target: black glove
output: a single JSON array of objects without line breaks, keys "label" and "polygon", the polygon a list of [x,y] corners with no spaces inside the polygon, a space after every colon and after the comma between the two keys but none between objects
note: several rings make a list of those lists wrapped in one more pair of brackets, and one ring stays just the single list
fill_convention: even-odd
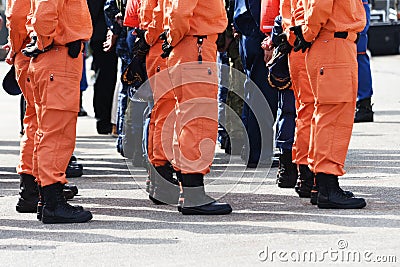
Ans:
[{"label": "black glove", "polygon": [[287,40],[287,35],[284,33],[282,33],[278,35],[279,40],[279,44],[277,48],[279,52],[281,52],[283,54],[289,54],[293,48],[289,43]]},{"label": "black glove", "polygon": [[299,26],[294,26],[290,28],[291,32],[292,30],[296,36],[296,39],[294,43],[294,51],[296,52],[300,50],[304,53],[307,49],[311,47],[312,43],[305,40],[302,32],[301,25],[297,25]]},{"label": "black glove", "polygon": [[66,45],[68,48],[68,55],[73,58],[77,58],[81,52],[82,50],[82,44],[81,40],[77,40],[72,42],[66,44]]},{"label": "black glove", "polygon": [[162,52],[161,57],[163,58],[167,58],[171,52],[173,48],[174,47],[170,45],[167,40],[167,33],[165,30],[160,36],[159,38],[164,41],[162,45],[163,54]]},{"label": "black glove", "polygon": [[145,36],[146,30],[135,28],[135,31],[137,35],[137,40],[136,38],[135,43],[133,49],[133,53],[137,53],[138,56],[145,56],[148,52],[150,48],[145,39]]},{"label": "black glove", "polygon": [[25,48],[20,51],[26,56],[29,57],[36,57],[40,54],[44,52],[44,51],[38,49],[37,44],[37,36],[32,36],[31,38],[31,42],[28,44],[27,44]]}]

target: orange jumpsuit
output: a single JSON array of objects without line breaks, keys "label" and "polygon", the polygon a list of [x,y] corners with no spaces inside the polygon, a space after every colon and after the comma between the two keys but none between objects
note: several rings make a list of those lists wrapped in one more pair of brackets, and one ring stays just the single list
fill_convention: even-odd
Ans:
[{"label": "orange jumpsuit", "polygon": [[82,73],[82,52],[74,59],[68,55],[67,43],[78,40],[88,41],[92,33],[92,24],[86,1],[82,0],[67,1],[63,0],[42,1],[38,0],[32,0],[31,18],[28,22],[32,27],[38,38],[38,46],[40,50],[53,44],[53,48],[46,52],[38,55],[36,58],[32,58],[28,71],[28,79],[34,94],[34,99],[38,121],[38,129],[35,134],[33,164],[34,175],[42,187],[59,182],[63,184],[67,183],[65,172],[71,155],[75,146],[77,116],[79,109],[80,81]]},{"label": "orange jumpsuit", "polygon": [[[163,0],[143,0],[142,2],[140,15],[141,29],[147,29],[146,37],[146,42],[151,46],[148,54],[146,58],[146,67],[150,85],[153,91],[154,105],[152,109],[149,128],[148,149],[149,160],[151,164],[157,167],[162,166],[173,159],[173,154],[171,145],[173,141],[175,114],[174,108],[176,103],[169,78],[167,68],[167,60],[160,57],[162,51],[161,47],[163,41],[159,39],[160,34],[167,28],[166,20],[167,16],[168,2]],[[164,124],[168,116],[172,123]]]},{"label": "orange jumpsuit", "polygon": [[26,82],[27,78],[27,71],[29,66],[30,58],[23,55],[20,51],[30,40],[28,31],[26,27],[27,17],[29,13],[31,4],[30,0],[7,0],[7,10],[6,14],[7,20],[7,26],[9,30],[9,40],[11,47],[10,52],[12,57],[14,55],[14,64],[16,72],[16,78],[26,101],[26,111],[23,122],[24,124],[24,134],[20,143],[20,158],[16,173],[21,174],[23,173],[31,175],[33,174],[33,163],[32,163],[34,144],[34,136],[37,129],[37,120],[32,89],[29,87],[29,83]]},{"label": "orange jumpsuit", "polygon": [[306,41],[313,43],[306,57],[306,63],[307,71],[314,97],[314,111],[311,126],[311,137],[308,161],[311,170],[315,173],[322,173],[340,176],[344,174],[344,164],[352,131],[357,93],[358,78],[357,67],[357,56],[355,40],[357,39],[357,33],[362,31],[366,22],[365,12],[361,1],[334,0],[318,1],[303,0],[305,22],[302,28],[303,35]]},{"label": "orange jumpsuit", "polygon": [[[174,47],[168,59],[169,74],[174,88],[174,93],[178,103],[177,108],[176,130],[179,149],[179,154],[175,154],[172,163],[175,169],[184,174],[199,173],[204,174],[208,173],[214,155],[218,124],[217,111],[217,93],[218,89],[216,59],[216,44],[217,34],[223,32],[227,26],[227,19],[223,1],[219,0],[206,1],[190,0],[173,0],[168,23],[169,27],[168,42]],[[199,49],[197,36],[206,36],[201,47],[202,65],[198,61]]]},{"label": "orange jumpsuit", "polygon": [[[295,137],[292,150],[292,158],[294,163],[303,165],[307,165],[308,163],[307,159],[310,145],[310,137],[311,121],[314,109],[314,95],[313,95],[307,73],[305,59],[306,53],[297,53],[293,52],[289,54],[289,62],[292,85],[296,99],[296,106],[297,112],[295,133]],[[288,41],[293,47],[296,36],[289,29],[290,27],[304,24],[304,15],[303,2],[299,0],[282,0],[281,3],[282,25],[288,36]]]}]

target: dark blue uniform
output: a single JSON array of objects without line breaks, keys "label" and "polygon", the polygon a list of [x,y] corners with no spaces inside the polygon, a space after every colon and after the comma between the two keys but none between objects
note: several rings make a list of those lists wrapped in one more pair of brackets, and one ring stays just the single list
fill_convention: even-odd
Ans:
[{"label": "dark blue uniform", "polygon": [[[259,26],[261,7],[261,0],[235,0],[234,23],[236,30],[242,34],[239,47],[245,73],[247,77],[244,87],[245,97],[246,102],[243,108],[242,119],[246,129],[249,140],[248,165],[261,164],[270,162],[273,154],[273,125],[276,117],[278,102],[278,93],[276,89],[271,88],[267,82],[268,71],[264,61],[264,52],[261,47],[261,43],[266,36],[259,30]],[[265,99],[269,105],[265,105]],[[269,106],[271,112],[267,111]],[[255,83],[256,87],[251,85]]]}]

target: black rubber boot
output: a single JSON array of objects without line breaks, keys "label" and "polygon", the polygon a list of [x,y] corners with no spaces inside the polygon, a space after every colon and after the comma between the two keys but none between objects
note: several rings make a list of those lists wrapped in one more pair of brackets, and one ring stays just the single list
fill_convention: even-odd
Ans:
[{"label": "black rubber boot", "polygon": [[150,177],[151,183],[149,193],[149,198],[154,204],[159,205],[164,205],[168,204],[173,205],[177,205],[179,196],[179,188],[178,181],[173,176],[174,169],[170,163],[165,164],[167,165],[161,166],[156,167],[151,165],[150,173]]},{"label": "black rubber boot", "polygon": [[374,112],[372,110],[371,98],[367,98],[365,99],[364,99],[357,101],[356,106],[356,110],[354,119],[354,123],[363,122],[373,122],[373,116]]},{"label": "black rubber boot", "polygon": [[81,223],[86,222],[92,219],[92,215],[90,211],[87,211],[79,207],[74,207],[67,203],[65,198],[63,195],[63,184],[58,182],[54,184],[42,187],[42,190],[45,203],[43,206],[42,215],[42,222],[46,224],[69,223]]},{"label": "black rubber boot", "polygon": [[318,173],[316,176],[318,183],[319,190],[317,204],[319,208],[342,209],[360,209],[366,206],[366,202],[363,198],[359,198],[351,197],[347,196],[339,186],[338,177],[332,174]]},{"label": "black rubber boot", "polygon": [[294,188],[296,184],[298,176],[298,174],[297,165],[292,162],[292,154],[290,150],[284,150],[282,154],[279,157],[279,163],[277,175],[277,181],[278,187],[283,188]]},{"label": "black rubber boot", "polygon": [[17,212],[22,213],[36,213],[37,206],[39,199],[39,192],[37,187],[37,183],[35,181],[35,177],[31,175],[22,173],[24,174],[20,174],[20,189],[19,193],[20,197],[16,206],[16,208]]},{"label": "black rubber boot", "polygon": [[184,215],[223,215],[231,213],[232,209],[230,205],[226,203],[222,203],[218,202],[214,199],[207,195],[204,190],[204,184],[203,180],[204,178],[202,174],[182,174],[182,191],[180,192],[178,210]]},{"label": "black rubber boot", "polygon": [[300,166],[299,164],[299,174],[297,183],[295,187],[295,190],[298,194],[300,198],[310,198],[311,196],[311,192],[314,182],[314,173],[310,170],[308,166],[306,165],[301,164]]}]

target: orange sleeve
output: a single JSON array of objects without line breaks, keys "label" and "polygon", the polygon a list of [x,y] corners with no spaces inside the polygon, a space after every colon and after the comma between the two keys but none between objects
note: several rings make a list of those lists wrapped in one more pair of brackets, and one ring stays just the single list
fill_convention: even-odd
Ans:
[{"label": "orange sleeve", "polygon": [[124,21],[123,25],[126,26],[134,28],[140,26],[140,17],[139,19],[140,13],[140,4],[141,6],[140,0],[129,0],[126,5],[125,15],[124,17]]},{"label": "orange sleeve", "polygon": [[6,23],[9,30],[9,39],[11,46],[12,51],[16,53],[20,51],[23,47],[23,43],[28,37],[28,32],[26,28],[27,17],[30,11],[30,0],[16,0],[18,1],[7,0],[7,10],[6,15],[7,23]]},{"label": "orange sleeve", "polygon": [[190,30],[190,25],[189,21],[193,16],[193,11],[197,4],[198,0],[172,0],[172,7],[170,16],[169,21],[169,27],[170,29],[169,34],[168,41],[173,47],[180,42],[184,36],[188,34]]},{"label": "orange sleeve", "polygon": [[309,42],[313,41],[320,31],[321,27],[325,25],[332,13],[333,9],[334,0],[323,0],[325,1],[317,0],[309,0],[308,4],[306,0],[303,4],[307,9],[305,16],[306,23],[303,27],[303,36],[305,40]]}]

